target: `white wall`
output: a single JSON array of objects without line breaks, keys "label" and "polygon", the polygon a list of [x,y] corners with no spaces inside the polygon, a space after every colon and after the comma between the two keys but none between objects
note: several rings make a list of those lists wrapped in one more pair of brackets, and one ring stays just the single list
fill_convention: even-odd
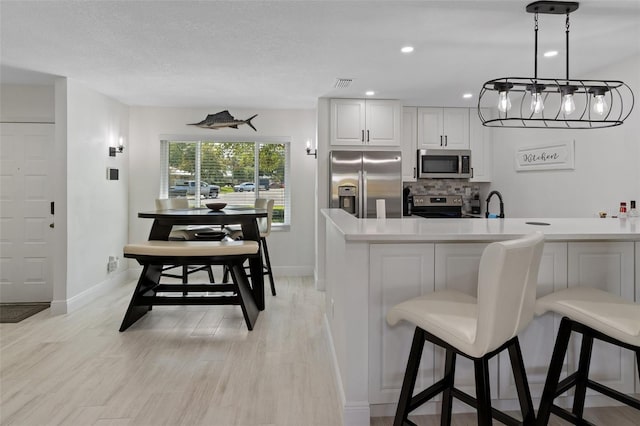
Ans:
[{"label": "white wall", "polygon": [[[66,96],[66,200],[67,252],[66,293],[65,300],[54,300],[54,304],[66,304],[67,309],[71,310],[96,294],[123,281],[125,277],[126,263],[122,261],[122,250],[128,239],[128,152],[125,138],[125,152],[115,157],[108,157],[109,144],[116,144],[119,136],[127,136],[129,131],[129,107],[93,90],[74,80],[66,79],[66,92],[63,84],[56,85],[56,98]],[[118,272],[107,274],[108,256],[118,256],[121,260]],[[120,181],[110,181],[106,179],[106,167],[120,169]],[[56,99],[57,106],[59,101],[62,109],[64,99]]]},{"label": "white wall", "polygon": [[0,121],[5,122],[34,122],[53,123],[55,119],[54,106],[54,85],[0,85]]},{"label": "white wall", "polygon": [[247,137],[249,141],[252,136],[267,137],[291,137],[291,175],[288,184],[291,191],[292,212],[290,230],[271,233],[268,242],[272,266],[276,275],[310,275],[313,270],[315,245],[314,236],[314,185],[316,160],[305,152],[306,140],[315,140],[316,124],[316,110],[274,110],[234,109],[229,112],[238,119],[245,119],[253,115],[259,114],[251,123],[258,129],[255,133],[249,126],[243,125],[236,129],[209,130],[185,125],[202,120],[206,115],[222,111],[226,107],[215,107],[201,109],[146,107],[131,107],[130,147],[129,207],[129,241],[147,240],[152,221],[148,219],[138,219],[137,212],[155,210],[155,199],[159,197],[160,167],[160,135],[227,136]]},{"label": "white wall", "polygon": [[[630,200],[640,201],[640,106],[637,99],[640,94],[640,57],[636,56],[623,62],[599,71],[591,72],[581,78],[598,78],[625,81],[635,93],[636,104],[630,116],[623,125],[612,128],[583,130],[511,129],[494,129],[493,178],[491,188],[502,192],[505,204],[506,217],[594,217],[598,211],[615,212],[621,201],[626,201],[628,208]],[[515,172],[514,164],[515,151],[520,147],[545,142],[565,141],[575,139],[575,170]],[[495,211],[497,202],[493,199],[492,204]]]}]

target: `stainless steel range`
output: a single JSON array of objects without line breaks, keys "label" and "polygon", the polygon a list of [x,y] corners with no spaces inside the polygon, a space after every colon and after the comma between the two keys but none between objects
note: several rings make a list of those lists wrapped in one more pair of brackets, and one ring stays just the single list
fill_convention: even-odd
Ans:
[{"label": "stainless steel range", "polygon": [[463,200],[461,195],[423,195],[415,194],[413,197],[413,204],[411,210],[412,215],[416,215],[426,218],[463,218],[462,211]]}]

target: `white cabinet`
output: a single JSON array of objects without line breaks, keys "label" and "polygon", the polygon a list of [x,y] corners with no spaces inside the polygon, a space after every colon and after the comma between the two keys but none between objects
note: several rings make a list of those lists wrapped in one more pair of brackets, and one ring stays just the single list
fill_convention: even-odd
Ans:
[{"label": "white cabinet", "polygon": [[[640,304],[640,242],[635,242],[635,278],[635,302]],[[639,365],[636,365],[636,371],[634,377],[636,377],[636,381],[635,392],[640,395],[640,372],[638,371]]]},{"label": "white cabinet", "polygon": [[[634,242],[596,242],[575,243],[568,243],[568,286],[594,287],[617,295],[630,301],[634,301]],[[625,393],[632,393],[634,389],[635,375],[635,360],[632,352],[600,341],[594,341],[593,350],[588,378]],[[569,348],[573,350],[568,355],[571,371],[577,368],[580,338],[572,337]],[[597,395],[597,393],[587,390],[587,395]]]},{"label": "white cabinet", "polygon": [[[369,302],[370,306],[369,325],[369,403],[381,404],[386,403],[397,403],[399,397],[407,361],[415,327],[404,321],[391,328],[386,322],[386,313],[395,305],[405,300],[432,292],[434,287],[433,260],[434,244],[382,244],[370,246],[370,273]],[[434,383],[434,374],[433,345],[426,342],[423,354],[420,371],[415,389],[423,389]]]},{"label": "white cabinet", "polygon": [[415,182],[417,178],[417,107],[403,107],[402,112],[402,136],[401,141],[402,163],[402,180],[405,182]]},{"label": "white cabinet", "polygon": [[[469,136],[469,146],[472,152],[472,161],[473,177],[469,180],[472,182],[490,182],[492,177],[492,162],[493,148],[492,144],[493,134],[493,128],[489,127],[483,126],[476,109],[473,108],[469,110],[470,131]],[[492,113],[490,109],[483,108],[482,114],[486,117],[491,117]]]},{"label": "white cabinet", "polygon": [[401,135],[401,106],[399,101],[385,100],[337,99],[330,100],[331,114],[330,128],[332,145],[399,146]]},{"label": "white cabinet", "polygon": [[[557,333],[562,316],[552,313],[548,313],[542,316],[534,318],[527,328],[520,333],[518,337],[523,355],[523,359],[531,393],[534,398],[541,396]],[[554,243],[546,242],[544,248],[539,271],[536,298],[567,288],[567,243],[563,242]],[[508,353],[504,352],[499,355],[500,372],[499,377],[499,398],[517,400],[517,394]],[[566,377],[567,367],[565,362],[561,378]]]},{"label": "white cabinet", "polygon": [[423,108],[418,108],[418,149],[469,149],[469,108]]}]

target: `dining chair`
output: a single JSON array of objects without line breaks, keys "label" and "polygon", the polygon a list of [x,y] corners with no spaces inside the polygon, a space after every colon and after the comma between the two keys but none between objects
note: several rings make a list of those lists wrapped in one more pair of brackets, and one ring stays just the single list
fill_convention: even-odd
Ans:
[{"label": "dining chair", "polygon": [[[188,284],[188,275],[205,270],[208,274],[209,280],[213,284],[215,281],[211,265],[201,265],[197,266],[191,265],[168,265],[162,268],[162,276],[181,279],[183,284]],[[169,235],[169,241],[185,241],[202,240],[200,235],[210,232],[213,228],[206,226],[174,226]],[[166,199],[155,199],[156,210],[179,209],[189,209],[189,203],[187,198],[170,198]],[[165,272],[176,268],[181,268],[180,275],[169,272]],[[186,295],[187,291],[182,294]]]},{"label": "dining chair", "polygon": [[[254,206],[257,209],[263,209],[267,210],[267,217],[257,219],[259,231],[260,231],[260,243],[262,251],[264,257],[263,262],[263,274],[269,277],[271,292],[274,297],[276,292],[268,248],[266,237],[267,238],[271,233],[274,204],[274,199],[256,198]],[[238,226],[228,226],[227,229],[230,238],[234,240],[238,240],[243,238],[242,231]],[[228,272],[225,268],[225,275],[223,279],[224,283],[227,278]]]}]

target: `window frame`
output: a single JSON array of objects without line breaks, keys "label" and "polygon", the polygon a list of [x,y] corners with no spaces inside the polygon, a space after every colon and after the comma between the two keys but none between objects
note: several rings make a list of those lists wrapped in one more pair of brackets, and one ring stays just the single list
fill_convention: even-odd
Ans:
[{"label": "window frame", "polygon": [[[201,178],[200,174],[201,164],[201,149],[202,143],[254,143],[254,162],[257,166],[254,171],[254,180],[257,184],[254,198],[258,198],[260,177],[259,159],[260,145],[267,144],[285,144],[285,171],[285,190],[284,194],[285,214],[283,223],[272,223],[272,229],[277,230],[289,230],[291,222],[291,208],[292,210],[290,181],[291,159],[291,137],[240,136],[226,135],[213,135],[209,137],[194,135],[160,135],[160,161],[159,198],[169,198],[169,143],[196,143],[195,174],[196,185],[200,185]],[[196,198],[196,205],[200,206],[200,199]],[[199,187],[195,190],[199,193]]]}]

